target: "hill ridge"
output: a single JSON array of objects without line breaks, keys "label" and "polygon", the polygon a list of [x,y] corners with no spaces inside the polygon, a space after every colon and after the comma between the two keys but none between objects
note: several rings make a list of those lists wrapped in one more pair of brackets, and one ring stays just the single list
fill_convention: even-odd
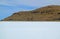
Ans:
[{"label": "hill ridge", "polygon": [[34,10],[28,11],[23,11],[17,12],[10,16],[2,20],[5,21],[59,21],[60,19],[60,5],[50,5],[48,6],[42,7]]}]

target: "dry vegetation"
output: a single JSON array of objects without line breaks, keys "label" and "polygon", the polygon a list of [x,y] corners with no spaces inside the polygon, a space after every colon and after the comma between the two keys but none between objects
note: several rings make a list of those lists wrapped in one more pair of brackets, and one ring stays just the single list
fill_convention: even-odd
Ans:
[{"label": "dry vegetation", "polygon": [[11,16],[7,18],[6,18],[2,21],[60,21],[60,6],[52,5],[53,6],[48,6],[40,8],[30,11],[23,11],[15,13]]}]

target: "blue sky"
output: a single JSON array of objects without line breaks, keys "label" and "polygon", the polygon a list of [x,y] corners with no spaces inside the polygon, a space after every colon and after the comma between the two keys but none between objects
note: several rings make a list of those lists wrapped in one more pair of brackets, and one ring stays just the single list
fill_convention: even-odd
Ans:
[{"label": "blue sky", "polygon": [[15,12],[22,11],[35,9],[43,6],[52,5],[60,5],[60,0],[0,0],[0,20],[7,17],[11,15]]},{"label": "blue sky", "polygon": [[0,22],[0,39],[60,39],[60,22]]}]

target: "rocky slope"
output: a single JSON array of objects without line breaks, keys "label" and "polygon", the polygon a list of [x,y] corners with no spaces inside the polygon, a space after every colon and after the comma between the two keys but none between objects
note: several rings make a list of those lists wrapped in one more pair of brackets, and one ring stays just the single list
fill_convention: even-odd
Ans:
[{"label": "rocky slope", "polygon": [[29,11],[23,11],[17,12],[11,15],[11,16],[4,19],[2,20],[5,21],[60,21],[60,6],[58,5],[49,5],[51,6],[47,6],[33,10]]}]

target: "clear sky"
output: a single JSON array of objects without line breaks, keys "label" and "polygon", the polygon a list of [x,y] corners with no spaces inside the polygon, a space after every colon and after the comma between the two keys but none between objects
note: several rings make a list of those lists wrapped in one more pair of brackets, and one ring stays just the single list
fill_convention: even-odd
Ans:
[{"label": "clear sky", "polygon": [[43,6],[52,5],[60,5],[60,0],[0,0],[0,20],[7,17],[11,15],[15,12],[27,10],[30,10],[38,8]]},{"label": "clear sky", "polygon": [[0,39],[60,39],[60,22],[0,22]]}]

